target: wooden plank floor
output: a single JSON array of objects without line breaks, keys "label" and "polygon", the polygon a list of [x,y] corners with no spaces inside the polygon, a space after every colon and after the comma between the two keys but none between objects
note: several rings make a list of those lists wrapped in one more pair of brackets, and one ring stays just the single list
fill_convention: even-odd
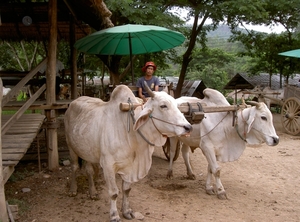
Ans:
[{"label": "wooden plank floor", "polygon": [[[57,100],[54,104],[50,105],[46,105],[46,101],[44,100],[40,100],[36,101],[27,109],[32,110],[36,110],[55,109],[67,109],[72,100]],[[10,101],[1,109],[4,110],[17,110],[24,105],[25,101]]]},{"label": "wooden plank floor", "polygon": [[[37,114],[33,113],[34,114],[23,114],[20,118],[7,132],[2,138],[2,156],[3,172],[14,166],[18,164],[18,163],[22,158],[25,154],[37,135],[42,125],[46,115]],[[8,121],[11,115],[2,115],[2,126]],[[6,175],[9,176],[11,175]]]}]

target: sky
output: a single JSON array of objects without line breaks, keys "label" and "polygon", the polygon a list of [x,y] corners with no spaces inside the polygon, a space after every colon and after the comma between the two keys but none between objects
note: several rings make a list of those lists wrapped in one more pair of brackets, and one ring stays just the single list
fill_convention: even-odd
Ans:
[{"label": "sky", "polygon": [[[244,25],[247,29],[262,32],[271,33],[275,33],[279,34],[285,30],[283,26],[279,26],[269,27],[261,25],[260,26],[256,25]],[[179,13],[184,20],[187,14],[187,11],[183,9],[178,9],[180,10],[174,10],[174,13]],[[187,24],[193,24],[193,19],[192,19],[188,21]],[[209,23],[209,18],[207,23],[208,25]],[[242,26],[241,28],[243,28]]]},{"label": "sky", "polygon": [[262,32],[271,33],[275,33],[279,34],[284,31],[285,31],[284,27],[282,26],[275,26],[270,28],[270,27],[263,26],[261,25],[262,26],[245,25],[246,28],[252,30]]}]

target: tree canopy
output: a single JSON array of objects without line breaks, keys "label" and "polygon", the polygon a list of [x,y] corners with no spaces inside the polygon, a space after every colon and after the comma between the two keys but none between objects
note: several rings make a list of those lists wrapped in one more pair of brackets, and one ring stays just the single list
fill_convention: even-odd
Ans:
[{"label": "tree canopy", "polygon": [[[166,0],[150,1],[128,0],[123,1],[113,0],[108,0],[104,2],[112,13],[111,19],[115,26],[127,24],[146,24],[162,26],[183,33],[186,37],[186,42],[181,46],[174,49],[161,52],[134,56],[133,64],[135,79],[142,75],[141,68],[147,61],[152,60],[158,65],[157,75],[179,75],[179,80],[175,94],[177,98],[180,94],[183,82],[187,78],[202,78],[214,75],[219,76],[222,81],[213,82],[218,78],[211,79],[205,78],[210,87],[218,87],[231,76],[234,72],[242,70],[254,74],[261,72],[267,72],[271,74],[280,73],[288,78],[299,70],[297,59],[278,56],[279,52],[299,48],[299,36],[300,6],[298,0],[285,1],[281,0],[269,0],[265,1],[253,0],[250,5],[248,0],[239,0],[238,5],[235,0],[224,0],[220,1],[208,0],[175,0],[170,1]],[[34,43],[5,43],[1,42],[0,47],[1,52],[0,69],[8,69],[29,70],[47,54],[45,45]],[[78,65],[87,69],[100,70],[102,65],[97,61],[101,60],[105,64],[114,84],[129,81],[130,65],[129,56],[86,55],[86,62]],[[223,24],[227,24],[231,28],[232,34],[230,42],[235,44],[235,48],[223,48],[219,50],[215,49],[214,45],[209,45],[208,33]],[[246,24],[261,25],[272,27],[279,24],[285,27],[285,32],[278,34],[261,33],[241,28]],[[69,51],[68,45],[62,43],[59,58],[65,60],[65,64],[69,64],[67,60]],[[228,66],[233,63],[234,68]],[[185,17],[183,12],[187,12]],[[80,59],[83,54],[79,54]]]}]

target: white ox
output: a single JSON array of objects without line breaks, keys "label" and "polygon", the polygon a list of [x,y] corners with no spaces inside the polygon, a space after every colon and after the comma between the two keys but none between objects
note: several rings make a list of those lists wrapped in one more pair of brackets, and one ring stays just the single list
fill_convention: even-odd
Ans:
[{"label": "white ox", "polygon": [[[125,103],[130,99],[132,103],[139,103],[132,92],[127,86],[121,85],[115,88],[111,95],[110,102],[105,102],[99,99],[84,96],[77,99],[72,102],[65,114],[65,130],[67,143],[69,148],[72,165],[72,174],[70,190],[70,195],[74,197],[77,193],[76,172],[79,168],[78,161],[78,157],[88,162],[89,168],[88,172],[89,176],[89,191],[91,197],[95,196],[96,190],[94,186],[93,175],[91,164],[101,165],[111,201],[110,216],[110,221],[120,221],[120,217],[117,209],[117,198],[119,194],[119,190],[116,183],[116,174],[120,175],[122,179],[122,191],[123,195],[122,206],[122,214],[126,219],[130,219],[134,218],[134,213],[129,204],[128,198],[131,184],[138,181],[146,176],[151,166],[154,146],[162,146],[166,141],[166,137],[175,136],[188,135],[192,129],[191,125],[177,107],[176,100],[164,92],[153,92],[148,89],[151,98],[142,106],[138,106],[132,113],[121,111],[119,107],[120,103]],[[132,116],[135,121],[133,125]]]},{"label": "white ox", "polygon": [[3,96],[6,96],[11,90],[12,89],[3,87]]},{"label": "white ox", "polygon": [[[273,118],[271,112],[264,103],[254,103],[257,105],[250,108],[241,109],[237,111],[236,126],[232,126],[233,112],[224,112],[206,113],[204,118],[200,124],[193,124],[193,131],[190,136],[186,138],[182,137],[174,137],[170,138],[170,163],[167,178],[173,178],[172,161],[175,154],[176,147],[178,140],[182,142],[182,153],[187,169],[187,173],[190,179],[196,179],[189,161],[189,148],[193,149],[200,147],[208,162],[208,166],[206,184],[206,192],[209,194],[214,194],[212,180],[214,174],[216,182],[216,189],[218,198],[223,199],[227,198],[225,190],[221,182],[220,175],[221,169],[217,161],[225,162],[237,160],[243,152],[246,146],[246,142],[250,144],[260,144],[264,142],[270,146],[276,146],[279,142],[279,138],[276,133],[273,124]],[[204,91],[205,98],[203,100],[193,97],[183,97],[176,99],[178,105],[185,102],[196,103],[198,102],[205,103],[209,106],[228,106],[230,105],[222,94],[215,90],[206,88]]]},{"label": "white ox", "polygon": [[274,90],[269,87],[266,87],[263,89],[264,101],[269,109],[271,108],[271,105],[280,105],[280,107],[283,103],[284,97],[284,89],[282,89]]}]

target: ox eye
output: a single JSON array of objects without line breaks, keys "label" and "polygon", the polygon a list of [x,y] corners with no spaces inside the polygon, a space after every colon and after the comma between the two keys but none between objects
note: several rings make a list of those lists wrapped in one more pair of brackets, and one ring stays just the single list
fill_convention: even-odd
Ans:
[{"label": "ox eye", "polygon": [[262,116],[261,119],[265,121],[267,121],[267,118],[264,116]]},{"label": "ox eye", "polygon": [[163,109],[167,108],[167,106],[165,105],[161,105],[160,108]]}]

